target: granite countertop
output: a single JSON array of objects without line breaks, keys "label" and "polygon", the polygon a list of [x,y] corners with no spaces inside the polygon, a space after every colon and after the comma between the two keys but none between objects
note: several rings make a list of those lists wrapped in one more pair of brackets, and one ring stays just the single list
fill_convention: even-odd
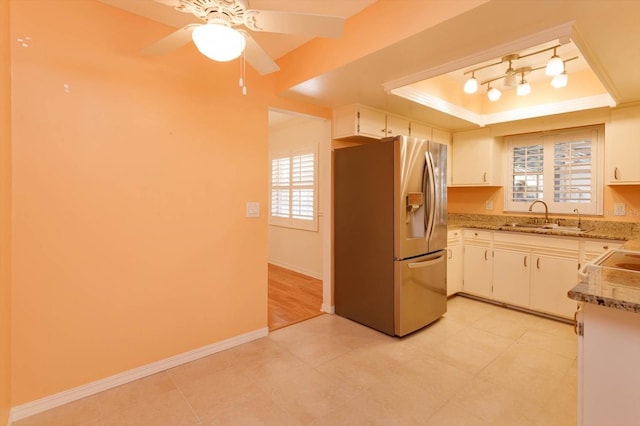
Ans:
[{"label": "granite countertop", "polygon": [[[607,307],[636,313],[640,313],[640,272],[634,271],[593,266],[594,267],[587,266],[588,273],[587,278],[582,280],[572,289],[568,293],[568,297],[577,301],[595,304]],[[636,251],[640,252],[640,239],[627,241],[623,246],[623,250]]]},{"label": "granite countertop", "polygon": [[568,297],[577,301],[595,304],[607,307],[636,313],[640,313],[640,273],[638,272],[606,268],[596,267],[589,272],[587,279],[580,282],[572,289],[568,293]]},{"label": "granite countertop", "polygon": [[[450,213],[448,216],[448,225],[449,229],[461,228],[469,228],[516,232],[543,235],[568,236],[591,239],[606,239],[623,241],[627,241],[633,239],[640,239],[640,224],[627,222],[599,221],[583,220],[580,227],[587,230],[583,232],[574,232],[551,229],[525,228],[509,226],[513,223],[527,223],[531,218],[516,216],[460,214],[454,214]],[[567,219],[562,221],[562,225],[567,226],[577,226],[577,220],[571,220]]]}]

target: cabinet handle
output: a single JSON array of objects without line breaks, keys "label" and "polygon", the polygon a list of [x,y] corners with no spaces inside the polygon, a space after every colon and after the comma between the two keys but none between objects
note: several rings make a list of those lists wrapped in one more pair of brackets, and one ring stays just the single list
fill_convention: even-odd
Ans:
[{"label": "cabinet handle", "polygon": [[527,267],[527,256],[524,256],[524,267]]},{"label": "cabinet handle", "polygon": [[485,250],[484,257],[485,261],[488,260],[488,250]]},{"label": "cabinet handle", "polygon": [[607,250],[609,248],[608,245],[604,245],[603,248],[605,250]]},{"label": "cabinet handle", "polygon": [[452,250],[450,249],[448,249],[448,255],[449,253],[448,259],[452,259]]},{"label": "cabinet handle", "polygon": [[382,129],[381,131],[382,133],[386,133],[387,131],[387,129]]},{"label": "cabinet handle", "polygon": [[614,169],[614,179],[617,180],[619,179],[618,174],[618,169],[616,166]]},{"label": "cabinet handle", "polygon": [[577,335],[579,335],[578,324],[577,317],[579,313],[581,310],[581,305],[578,305],[576,310],[574,314],[574,333]]},{"label": "cabinet handle", "polygon": [[487,180],[487,172],[484,172],[483,175],[483,182],[485,182],[486,184]]},{"label": "cabinet handle", "polygon": [[538,256],[536,263],[537,270],[538,269],[540,269],[540,259]]}]

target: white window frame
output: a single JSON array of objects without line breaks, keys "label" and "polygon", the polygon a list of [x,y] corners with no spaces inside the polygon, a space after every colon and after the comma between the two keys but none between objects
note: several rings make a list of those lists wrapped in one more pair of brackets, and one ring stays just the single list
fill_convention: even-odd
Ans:
[{"label": "white window frame", "polygon": [[[513,153],[515,147],[542,145],[544,150],[543,171],[543,187],[541,200],[548,205],[549,213],[556,214],[575,214],[573,209],[578,209],[581,214],[594,215],[603,215],[604,143],[604,125],[598,125],[528,134],[505,136],[505,161],[504,212],[528,212],[531,204],[535,199],[524,201],[513,201],[514,168]],[[554,202],[554,149],[556,143],[576,141],[589,139],[591,142],[591,185],[590,202]]]},{"label": "white window frame", "polygon": [[[271,153],[269,161],[269,224],[272,225],[311,231],[318,231],[318,172],[319,162],[317,145],[313,145],[285,151],[278,151]],[[312,189],[313,197],[312,217],[308,218],[298,218],[294,217],[293,198],[293,192],[302,189]],[[304,184],[294,182],[293,171],[294,158],[306,155],[313,155],[313,181],[309,184]],[[287,183],[279,186],[274,186],[273,173],[273,161],[280,159],[289,159],[289,178]],[[274,215],[272,202],[274,190],[284,190],[288,192],[288,200],[289,204],[288,211],[284,212],[286,217]]]}]

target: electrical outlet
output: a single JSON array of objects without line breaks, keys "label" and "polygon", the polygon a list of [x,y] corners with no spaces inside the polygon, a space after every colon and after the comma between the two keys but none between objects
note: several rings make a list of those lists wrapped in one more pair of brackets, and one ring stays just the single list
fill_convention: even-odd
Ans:
[{"label": "electrical outlet", "polygon": [[614,206],[614,215],[617,216],[624,216],[626,213],[625,203],[615,203]]},{"label": "electrical outlet", "polygon": [[486,200],[485,203],[485,209],[488,210],[493,210],[493,201],[491,200]]},{"label": "electrical outlet", "polygon": [[246,205],[246,217],[259,217],[260,213],[259,203],[255,202],[248,202]]}]

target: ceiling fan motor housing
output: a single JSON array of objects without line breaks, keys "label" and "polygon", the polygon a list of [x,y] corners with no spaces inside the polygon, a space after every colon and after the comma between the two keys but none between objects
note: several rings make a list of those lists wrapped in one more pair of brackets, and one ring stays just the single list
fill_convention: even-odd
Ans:
[{"label": "ceiling fan motor housing", "polygon": [[241,25],[245,23],[245,12],[248,7],[248,0],[180,0],[181,5],[175,8],[181,12],[190,13],[207,22],[224,23],[231,26]]}]

